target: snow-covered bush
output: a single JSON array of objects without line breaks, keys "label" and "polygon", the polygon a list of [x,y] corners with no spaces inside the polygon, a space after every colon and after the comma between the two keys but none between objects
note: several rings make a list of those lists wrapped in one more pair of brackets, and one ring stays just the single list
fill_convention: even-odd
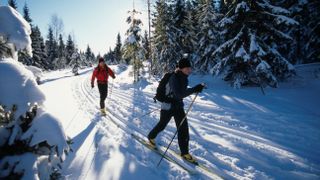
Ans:
[{"label": "snow-covered bush", "polygon": [[[35,104],[22,116],[16,119],[13,119],[16,106],[13,106],[12,111],[8,111],[0,104],[0,123],[1,121],[0,132],[1,136],[0,143],[1,152],[0,153],[0,178],[22,177],[36,179],[36,178],[45,179],[49,179],[51,175],[56,175],[58,170],[61,168],[61,164],[69,150],[67,143],[60,140],[63,139],[59,124],[52,118],[48,115],[38,110],[38,106]],[[47,118],[35,118],[39,112],[38,116]],[[27,163],[33,166],[23,166]]]},{"label": "snow-covered bush", "polygon": [[[28,22],[26,22],[24,18],[14,9],[8,6],[0,6],[0,36],[2,36],[2,38],[7,38],[7,44],[13,45],[14,50],[18,51],[19,50],[26,50],[26,52],[30,55],[32,55],[31,40],[30,36],[31,32],[31,28]],[[18,54],[13,54],[16,55]]]},{"label": "snow-covered bush", "polygon": [[[0,63],[0,145],[0,179],[47,179],[59,177],[59,168],[61,168],[61,163],[65,158],[70,149],[68,141],[58,120],[40,108],[45,99],[44,95],[39,88],[31,71],[26,69],[21,63],[17,61],[17,50],[24,50],[31,55],[30,26],[17,11],[9,7],[4,6],[0,6],[0,37],[5,37],[8,39],[2,39],[3,44],[0,48],[5,50],[1,50]],[[27,105],[29,102],[38,103],[28,108]],[[10,111],[3,105],[13,105]],[[7,48],[12,54],[5,53]]]}]

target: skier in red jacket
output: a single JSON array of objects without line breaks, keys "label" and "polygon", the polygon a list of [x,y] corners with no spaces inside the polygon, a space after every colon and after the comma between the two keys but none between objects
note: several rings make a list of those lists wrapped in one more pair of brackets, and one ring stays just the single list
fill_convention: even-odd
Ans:
[{"label": "skier in red jacket", "polygon": [[113,79],[115,79],[115,75],[113,71],[105,64],[104,58],[99,58],[99,62],[98,66],[94,69],[91,80],[91,87],[94,88],[94,83],[95,79],[97,79],[98,87],[100,95],[100,104],[101,112],[104,116],[106,114],[105,105],[105,100],[107,96],[108,92],[108,79],[110,75]]}]

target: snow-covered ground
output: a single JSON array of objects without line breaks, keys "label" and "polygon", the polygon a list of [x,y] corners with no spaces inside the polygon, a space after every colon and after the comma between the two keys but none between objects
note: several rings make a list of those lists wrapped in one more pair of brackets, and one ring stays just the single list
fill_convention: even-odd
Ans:
[{"label": "snow-covered ground", "polygon": [[[257,87],[235,90],[219,79],[214,79],[210,76],[190,76],[190,86],[206,81],[208,88],[197,99],[189,115],[190,137],[190,153],[195,155],[197,159],[226,179],[320,179],[320,173],[320,84],[319,64],[297,67],[298,75],[288,82],[282,83],[278,89],[267,88],[265,97]],[[61,122],[67,134],[73,139],[72,152],[64,163],[64,175],[69,179],[208,179],[206,175],[190,175],[178,166],[165,161],[159,167],[155,166],[161,158],[131,138],[130,133],[137,132],[141,135],[146,135],[159,119],[159,103],[155,104],[152,99],[157,85],[157,80],[144,81],[132,86],[133,77],[130,73],[130,67],[122,66],[112,66],[116,73],[117,78],[109,83],[109,96],[106,102],[109,115],[106,119],[99,116],[99,94],[97,88],[91,89],[90,82],[92,68],[80,70],[80,76],[73,76],[71,69],[46,73],[42,79],[43,83],[40,87],[46,96],[45,106],[47,111],[56,116]],[[162,134],[158,135],[157,142],[166,146],[176,130],[173,119]],[[178,151],[177,141],[175,139],[171,148]],[[193,96],[185,99],[187,107]],[[155,111],[148,116],[142,116],[150,111]]]}]

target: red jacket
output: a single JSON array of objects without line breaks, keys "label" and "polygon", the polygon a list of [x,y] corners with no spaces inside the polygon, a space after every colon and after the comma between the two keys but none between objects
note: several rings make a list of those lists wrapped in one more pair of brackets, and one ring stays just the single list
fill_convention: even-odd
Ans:
[{"label": "red jacket", "polygon": [[108,81],[109,74],[112,78],[115,78],[114,72],[108,67],[106,65],[105,68],[96,67],[93,72],[91,80],[91,82],[93,85],[96,77],[99,84],[106,84]]}]

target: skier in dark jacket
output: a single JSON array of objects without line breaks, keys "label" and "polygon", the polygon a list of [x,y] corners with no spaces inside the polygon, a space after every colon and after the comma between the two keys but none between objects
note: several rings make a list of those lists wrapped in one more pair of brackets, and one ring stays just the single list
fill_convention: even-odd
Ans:
[{"label": "skier in dark jacket", "polygon": [[[148,135],[149,142],[152,146],[156,146],[155,139],[158,134],[165,129],[166,126],[169,122],[172,117],[174,117],[175,123],[177,128],[185,117],[186,115],[184,110],[184,106],[183,99],[184,98],[194,93],[201,92],[204,87],[201,83],[192,88],[188,88],[188,77],[192,71],[190,62],[187,58],[183,58],[178,62],[179,70],[174,73],[170,78],[168,83],[166,86],[166,95],[171,101],[170,103],[166,102],[162,102],[161,106],[160,119],[158,123],[151,131]],[[180,149],[182,157],[188,161],[195,162],[195,160],[189,153],[189,137],[188,122],[186,118],[181,126],[178,131],[178,142]]]},{"label": "skier in dark jacket", "polygon": [[94,69],[91,80],[91,87],[94,88],[94,83],[95,79],[97,79],[98,87],[100,95],[100,109],[102,114],[104,115],[106,114],[105,105],[105,100],[107,96],[108,92],[108,79],[110,75],[113,79],[115,78],[115,74],[114,73],[105,63],[103,58],[99,58],[99,62],[98,66]]}]

